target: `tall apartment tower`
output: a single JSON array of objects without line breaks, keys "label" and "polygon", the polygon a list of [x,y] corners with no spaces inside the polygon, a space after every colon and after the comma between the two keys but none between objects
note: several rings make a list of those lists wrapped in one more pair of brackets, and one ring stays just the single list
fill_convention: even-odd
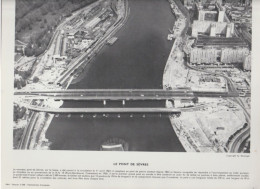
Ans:
[{"label": "tall apartment tower", "polygon": [[198,32],[197,28],[194,27],[192,30],[192,36],[194,37],[198,37]]},{"label": "tall apartment tower", "polygon": [[205,19],[205,12],[201,10],[200,9],[199,14],[198,20],[200,21],[204,21]]},{"label": "tall apartment tower", "polygon": [[225,12],[225,10],[220,10],[218,14],[218,22],[224,22]]},{"label": "tall apartment tower", "polygon": [[232,29],[230,24],[228,24],[227,27],[226,36],[227,38],[232,37],[231,34],[232,30],[231,32]]},{"label": "tall apartment tower", "polygon": [[244,57],[243,66],[244,70],[246,70],[250,71],[251,69],[251,54],[249,53]]},{"label": "tall apartment tower", "polygon": [[216,35],[216,25],[217,24],[213,23],[211,25],[210,31],[210,35],[211,37],[215,37]]}]

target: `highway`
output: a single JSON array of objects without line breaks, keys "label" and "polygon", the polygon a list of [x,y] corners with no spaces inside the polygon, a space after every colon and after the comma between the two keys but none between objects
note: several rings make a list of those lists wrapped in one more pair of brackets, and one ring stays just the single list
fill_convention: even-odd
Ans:
[{"label": "highway", "polygon": [[87,89],[83,90],[66,90],[44,91],[16,91],[14,94],[18,96],[22,95],[29,99],[46,99],[51,98],[55,100],[156,100],[179,99],[189,98],[191,99],[195,97],[209,97],[216,98],[223,97],[221,98],[230,97],[238,97],[237,93],[220,92],[204,91],[177,90],[152,89],[139,89],[141,90],[135,89]]},{"label": "highway", "polygon": [[235,136],[235,139],[233,139],[229,146],[230,146],[229,152],[236,153],[240,152],[239,151],[240,146],[243,142],[245,140],[250,136],[250,127],[248,126],[247,128],[240,133]]},{"label": "highway", "polygon": [[239,98],[237,98],[233,100],[236,103],[244,110],[244,114],[246,118],[248,125],[246,128],[241,130],[241,132],[236,135],[230,143],[229,146],[229,151],[235,153],[235,152],[237,153],[240,147],[240,146],[243,142],[245,140],[250,136],[250,132],[251,118],[250,114],[246,109],[241,99]]},{"label": "highway", "polygon": [[121,113],[119,114],[124,113],[180,113],[182,112],[178,109],[172,108],[159,108],[161,107],[155,108],[141,108],[143,107],[135,108],[44,108],[32,106],[29,106],[28,109],[34,111],[39,112],[58,113],[70,113],[68,114],[77,113]]},{"label": "highway", "polygon": [[212,75],[212,76],[216,76],[223,77],[227,82],[228,87],[228,91],[233,93],[237,93],[236,89],[235,88],[235,87],[230,79],[226,76],[222,74],[216,73],[210,72],[212,71],[203,70],[199,68],[194,68],[196,67],[190,66],[185,60],[184,64],[186,67],[192,70],[193,70],[206,73]]},{"label": "highway", "polygon": [[39,114],[36,112],[32,112],[31,118],[28,125],[25,129],[21,142],[20,141],[19,149],[28,149],[29,146],[32,133],[33,130],[36,122],[37,122]]}]

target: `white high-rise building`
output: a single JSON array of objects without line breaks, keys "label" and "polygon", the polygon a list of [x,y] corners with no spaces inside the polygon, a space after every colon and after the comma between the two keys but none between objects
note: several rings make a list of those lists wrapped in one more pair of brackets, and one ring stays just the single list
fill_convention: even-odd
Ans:
[{"label": "white high-rise building", "polygon": [[249,71],[251,71],[251,54],[250,53],[244,57],[243,65],[243,69]]},{"label": "white high-rise building", "polygon": [[215,37],[216,35],[216,25],[214,22],[211,26],[210,31],[210,35],[211,37]]}]

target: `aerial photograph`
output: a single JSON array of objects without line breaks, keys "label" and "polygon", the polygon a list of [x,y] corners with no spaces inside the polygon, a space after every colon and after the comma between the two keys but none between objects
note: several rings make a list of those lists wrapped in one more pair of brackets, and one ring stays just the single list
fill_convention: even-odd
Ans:
[{"label": "aerial photograph", "polygon": [[250,153],[251,101],[252,0],[16,0],[15,5],[14,91],[13,112],[13,150],[70,150],[93,151],[166,152]]}]

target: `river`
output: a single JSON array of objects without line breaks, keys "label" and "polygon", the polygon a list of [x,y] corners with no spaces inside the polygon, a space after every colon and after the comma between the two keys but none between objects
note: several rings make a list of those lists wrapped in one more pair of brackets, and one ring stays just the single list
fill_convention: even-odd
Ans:
[{"label": "river", "polygon": [[[131,88],[135,89],[148,88],[162,88],[162,80],[164,68],[173,43],[172,41],[167,41],[167,36],[175,21],[167,0],[129,0],[130,13],[127,23],[114,35],[119,38],[113,46],[104,46],[97,56],[86,68],[80,80],[68,87],[72,89],[111,88]],[[185,151],[172,128],[169,118],[165,115],[147,115],[144,117],[141,115],[134,115],[131,117],[128,115],[111,115],[107,117],[100,115],[96,117],[88,116],[73,115],[69,117],[65,114],[54,118],[46,133],[46,138],[52,141],[51,150],[99,150],[102,143],[112,138],[121,138],[129,144],[129,151],[153,151],[176,152],[182,152]],[[151,102],[127,102],[125,106],[129,106],[133,107],[142,106],[150,107],[165,106],[165,102]],[[65,102],[63,107],[103,106],[102,102]],[[121,102],[108,102],[106,106],[113,107],[122,107]]]}]

